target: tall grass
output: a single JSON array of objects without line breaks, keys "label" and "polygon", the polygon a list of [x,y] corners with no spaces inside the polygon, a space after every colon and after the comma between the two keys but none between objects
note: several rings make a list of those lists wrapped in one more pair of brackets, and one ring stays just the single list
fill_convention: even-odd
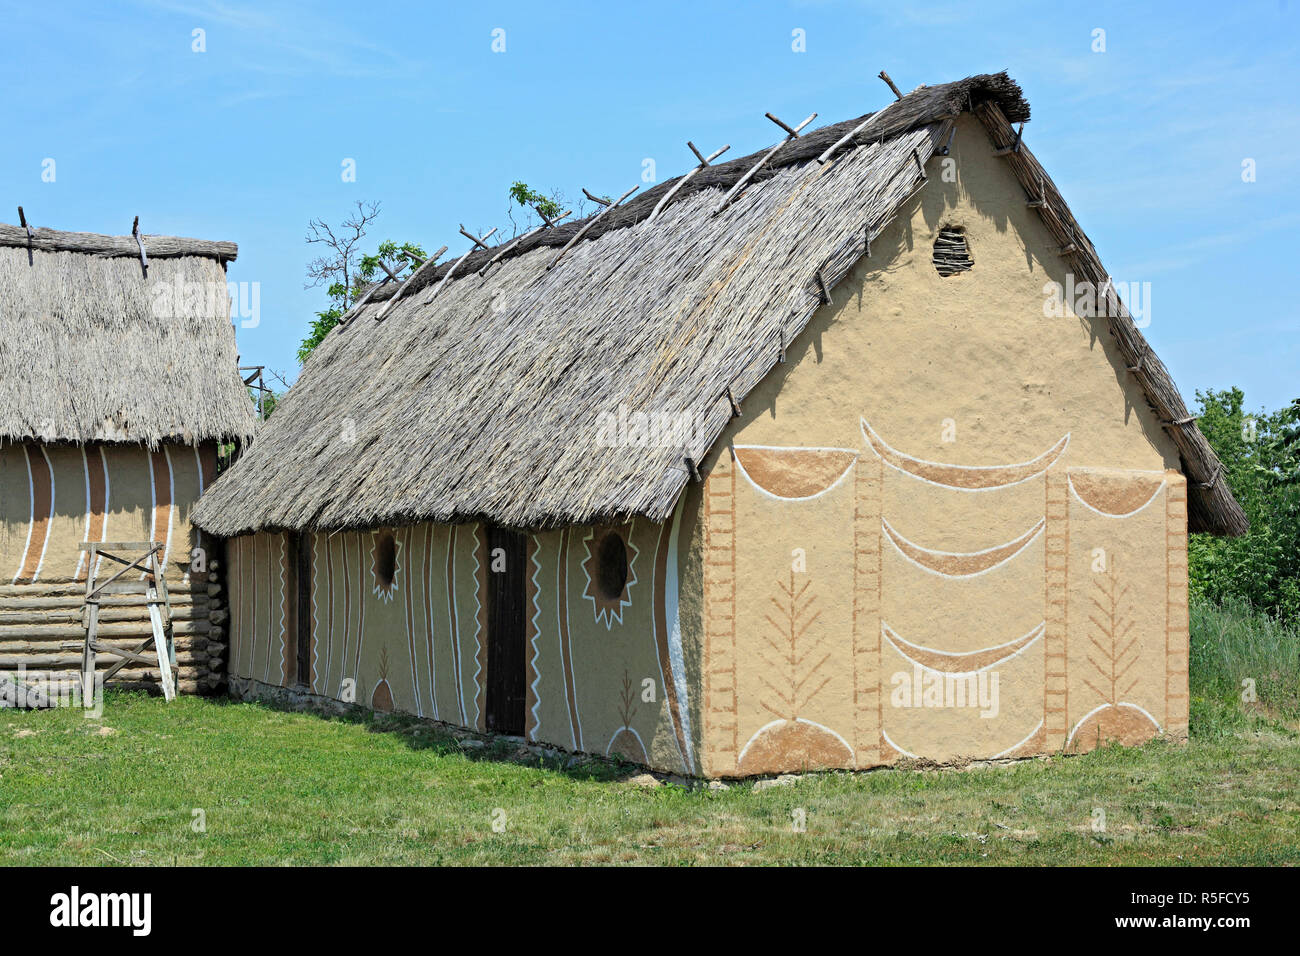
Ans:
[{"label": "tall grass", "polygon": [[1295,627],[1288,626],[1239,599],[1230,599],[1219,605],[1204,598],[1191,601],[1190,641],[1191,735],[1207,737],[1225,736],[1244,729],[1284,726],[1295,731],[1300,725],[1300,634]]}]

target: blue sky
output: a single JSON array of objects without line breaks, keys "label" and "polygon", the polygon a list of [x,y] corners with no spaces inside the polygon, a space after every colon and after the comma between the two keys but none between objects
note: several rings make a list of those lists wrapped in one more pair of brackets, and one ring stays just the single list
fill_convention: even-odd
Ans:
[{"label": "blue sky", "polygon": [[[688,138],[707,151],[729,142],[735,157],[775,141],[765,110],[793,122],[816,110],[818,126],[880,108],[892,97],[875,75],[885,68],[903,90],[1005,68],[1024,88],[1034,114],[1025,138],[1053,176],[1116,280],[1151,282],[1151,325],[1145,331],[1190,402],[1196,389],[1242,386],[1249,406],[1274,408],[1300,395],[1300,309],[1292,296],[1300,215],[1300,6],[1295,2],[1130,4],[928,3],[911,11],[902,3],[821,2],[620,4],[567,2],[394,5],[170,2],[29,4],[0,2],[8,52],[0,178],[9,206],[0,219],[14,223],[21,203],[34,225],[123,234],[138,214],[144,231],[235,240],[241,249],[229,278],[260,285],[260,325],[238,331],[242,360],[296,375],[295,348],[325,294],[304,289],[308,219],[340,220],[357,199],[378,200],[384,209],[367,245],[389,238],[464,251],[459,222],[475,232],[506,224],[507,186],[516,179],[577,197],[582,187],[616,195],[640,181],[643,158],[654,158],[661,180],[689,168]],[[356,160],[356,182],[342,181],[343,160]],[[1242,182],[1244,159],[1255,160],[1256,182]],[[205,30],[206,53],[193,52],[193,30]],[[795,29],[805,31],[806,52],[791,50]],[[55,159],[55,182],[41,181],[47,158]],[[491,50],[497,28],[505,31],[505,53]],[[1105,30],[1105,52],[1092,51],[1097,28]]]}]

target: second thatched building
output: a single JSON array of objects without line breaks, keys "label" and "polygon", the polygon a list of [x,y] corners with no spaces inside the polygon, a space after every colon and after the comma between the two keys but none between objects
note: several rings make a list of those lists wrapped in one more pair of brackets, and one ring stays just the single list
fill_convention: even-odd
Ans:
[{"label": "second thatched building", "polygon": [[[90,568],[83,543],[157,542],[170,588],[180,689],[190,691],[212,690],[222,683],[225,642],[222,586],[209,580],[211,549],[190,520],[192,505],[216,476],[220,446],[252,438],[254,406],[240,377],[225,267],[238,254],[234,243],[149,235],[113,236],[0,224],[0,672],[24,671],[32,686],[75,682],[83,655],[83,605]],[[134,646],[151,633],[143,597],[107,596],[100,610],[99,638],[117,646]],[[134,661],[116,676],[125,684],[157,686],[159,671]],[[96,568],[102,581],[118,566],[101,557]]]}]

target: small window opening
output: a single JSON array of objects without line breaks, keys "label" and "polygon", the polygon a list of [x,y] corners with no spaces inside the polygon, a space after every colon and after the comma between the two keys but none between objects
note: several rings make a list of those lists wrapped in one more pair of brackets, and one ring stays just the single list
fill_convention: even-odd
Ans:
[{"label": "small window opening", "polygon": [[958,227],[943,227],[934,243],[933,256],[933,265],[943,278],[972,269],[973,263],[964,230]]},{"label": "small window opening", "polygon": [[607,600],[612,601],[620,599],[626,586],[628,575],[627,546],[618,532],[610,531],[603,537],[599,546],[598,557],[597,584],[602,596]]},{"label": "small window opening", "polygon": [[388,590],[393,587],[395,576],[396,549],[394,536],[391,532],[385,531],[377,535],[374,548],[374,574],[378,587]]}]

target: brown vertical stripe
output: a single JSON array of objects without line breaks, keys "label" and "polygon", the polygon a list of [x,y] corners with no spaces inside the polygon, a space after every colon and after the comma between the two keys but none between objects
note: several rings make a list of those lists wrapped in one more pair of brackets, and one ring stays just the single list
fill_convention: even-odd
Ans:
[{"label": "brown vertical stripe", "polygon": [[[85,463],[88,492],[86,541],[102,542],[108,504],[102,448],[85,449]],[[83,562],[76,580],[84,580],[90,571],[89,562]]]},{"label": "brown vertical stripe", "polygon": [[436,694],[436,681],[437,677],[432,602],[432,573],[433,527],[432,523],[426,523],[425,546],[422,579],[422,593],[425,621],[425,638],[427,647],[428,663],[427,672],[429,684],[429,696],[434,718],[439,720],[439,712]]},{"label": "brown vertical stripe", "polygon": [[404,585],[399,588],[404,602],[405,626],[410,658],[410,669],[411,691],[415,710],[418,716],[423,716],[423,701],[420,693],[412,605],[414,599],[413,590],[415,580],[413,555],[411,549],[412,527],[408,525],[404,528],[405,540],[403,547],[403,561],[410,566],[406,570]]},{"label": "brown vertical stripe", "polygon": [[154,492],[153,533],[152,542],[166,544],[172,504],[170,464],[161,446],[158,450],[149,452]]},{"label": "brown vertical stripe", "polygon": [[[38,445],[24,445],[32,491],[30,532],[22,565],[18,575],[18,583],[30,583],[36,580],[43,556],[50,522],[53,516],[53,478],[51,466],[42,447]],[[33,461],[33,447],[40,453],[40,461]]]},{"label": "brown vertical stripe", "polygon": [[560,639],[562,669],[565,693],[570,717],[574,749],[581,749],[582,745],[581,730],[577,706],[571,655],[568,615],[568,557],[571,529],[566,527],[562,533],[558,559],[557,582],[557,615]]},{"label": "brown vertical stripe", "polygon": [[367,595],[370,591],[369,583],[367,577],[370,572],[365,559],[364,544],[366,537],[370,537],[373,549],[374,535],[356,534],[358,558],[358,608],[356,638],[356,642],[354,654],[354,674],[358,683],[358,690],[360,691],[361,674],[360,669],[364,631],[365,611]]},{"label": "brown vertical stripe", "polygon": [[343,628],[340,653],[340,662],[339,683],[341,688],[343,680],[350,676],[347,669],[348,651],[351,629],[351,614],[352,594],[353,590],[350,583],[350,577],[347,542],[348,534],[339,535],[342,570],[343,618]]},{"label": "brown vertical stripe", "polygon": [[[298,584],[297,563],[291,568],[289,562],[289,532],[278,535],[280,543],[281,638],[282,644],[282,673],[280,682],[281,686],[289,686],[291,676],[302,681],[302,676],[296,674],[297,666],[296,644],[297,620],[297,603],[296,599]],[[303,541],[299,538],[299,547],[303,547]]]}]

